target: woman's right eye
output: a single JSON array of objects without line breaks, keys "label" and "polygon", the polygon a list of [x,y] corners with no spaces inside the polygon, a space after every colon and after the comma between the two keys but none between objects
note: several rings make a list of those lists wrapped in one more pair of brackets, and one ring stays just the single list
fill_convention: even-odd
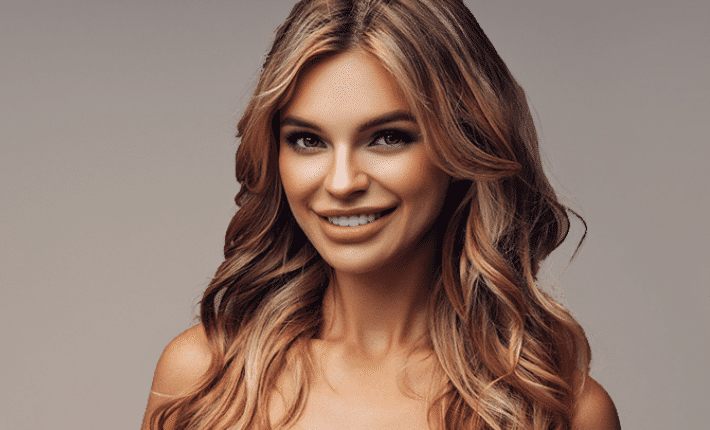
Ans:
[{"label": "woman's right eye", "polygon": [[297,150],[307,150],[315,148],[322,144],[319,138],[312,134],[308,133],[295,133],[286,136],[286,141],[293,147]]}]

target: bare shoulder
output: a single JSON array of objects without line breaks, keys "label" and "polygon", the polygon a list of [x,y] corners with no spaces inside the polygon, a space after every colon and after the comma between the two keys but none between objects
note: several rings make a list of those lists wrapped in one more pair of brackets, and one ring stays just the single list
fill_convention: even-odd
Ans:
[{"label": "bare shoulder", "polygon": [[[169,343],[163,352],[157,364],[141,430],[149,430],[151,418],[158,406],[187,391],[196,384],[208,369],[211,362],[211,354],[208,341],[202,324],[198,324],[179,335]],[[174,417],[168,420],[164,429],[169,430],[174,429]]]},{"label": "bare shoulder", "polygon": [[572,421],[572,430],[620,430],[620,421],[614,403],[602,386],[589,376],[587,376],[585,383],[584,389],[576,403]]},{"label": "bare shoulder", "polygon": [[153,380],[152,391],[166,395],[179,395],[195,385],[208,369],[211,362],[211,353],[208,340],[201,323],[180,334],[167,345],[158,362]]}]

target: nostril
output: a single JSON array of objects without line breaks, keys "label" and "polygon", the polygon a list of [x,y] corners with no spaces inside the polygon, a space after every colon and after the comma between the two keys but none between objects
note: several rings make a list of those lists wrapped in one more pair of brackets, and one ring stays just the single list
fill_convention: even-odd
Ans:
[{"label": "nostril", "polygon": [[336,171],[328,181],[327,186],[328,191],[336,195],[348,195],[354,193],[365,191],[369,186],[370,182],[368,176],[363,172],[344,171],[338,172]]}]

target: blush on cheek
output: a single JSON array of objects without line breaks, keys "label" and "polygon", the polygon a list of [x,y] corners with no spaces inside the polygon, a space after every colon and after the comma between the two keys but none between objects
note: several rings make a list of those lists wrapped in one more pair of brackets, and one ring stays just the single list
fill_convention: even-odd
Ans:
[{"label": "blush on cheek", "polygon": [[305,161],[289,155],[282,155],[279,161],[279,171],[282,183],[287,194],[297,195],[307,192],[318,185],[318,182],[322,176],[325,169],[322,161],[314,160]]},{"label": "blush on cheek", "polygon": [[389,185],[404,192],[409,191],[424,192],[430,188],[433,184],[431,180],[435,178],[441,173],[439,169],[431,165],[425,152],[415,153],[397,160],[386,163],[382,163],[379,173],[380,177]]},{"label": "blush on cheek", "polygon": [[300,165],[295,167],[300,169],[305,180],[309,182],[317,181],[324,176],[326,170],[326,166],[324,161],[320,160],[316,160],[311,162],[300,163]]}]

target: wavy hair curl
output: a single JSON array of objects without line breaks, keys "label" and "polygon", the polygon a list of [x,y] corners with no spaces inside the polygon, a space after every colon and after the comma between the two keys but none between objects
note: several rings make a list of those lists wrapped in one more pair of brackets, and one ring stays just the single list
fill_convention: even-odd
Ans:
[{"label": "wavy hair curl", "polygon": [[[303,70],[318,60],[357,48],[376,56],[402,89],[438,166],[453,178],[438,227],[443,232],[437,254],[440,262],[427,309],[430,345],[448,382],[428,408],[437,417],[433,425],[442,429],[569,429],[573,400],[583,387],[591,352],[583,330],[570,313],[536,285],[540,263],[565,240],[571,222],[543,172],[535,131],[525,95],[462,0],[303,0],[296,4],[286,21],[279,27],[262,69],[256,89],[238,125],[239,145],[236,158],[236,177],[241,186],[235,200],[239,208],[228,226],[224,250],[225,259],[204,294],[199,313],[212,350],[212,362],[199,387],[161,407],[153,414],[150,427],[162,429],[170,416],[178,429],[286,429],[304,409],[313,370],[307,342],[316,336],[322,323],[322,300],[332,272],[295,222],[284,196],[278,172],[278,111],[288,102]],[[289,365],[294,371],[295,398],[282,420],[274,424],[269,421],[270,400],[280,376]]]}]

